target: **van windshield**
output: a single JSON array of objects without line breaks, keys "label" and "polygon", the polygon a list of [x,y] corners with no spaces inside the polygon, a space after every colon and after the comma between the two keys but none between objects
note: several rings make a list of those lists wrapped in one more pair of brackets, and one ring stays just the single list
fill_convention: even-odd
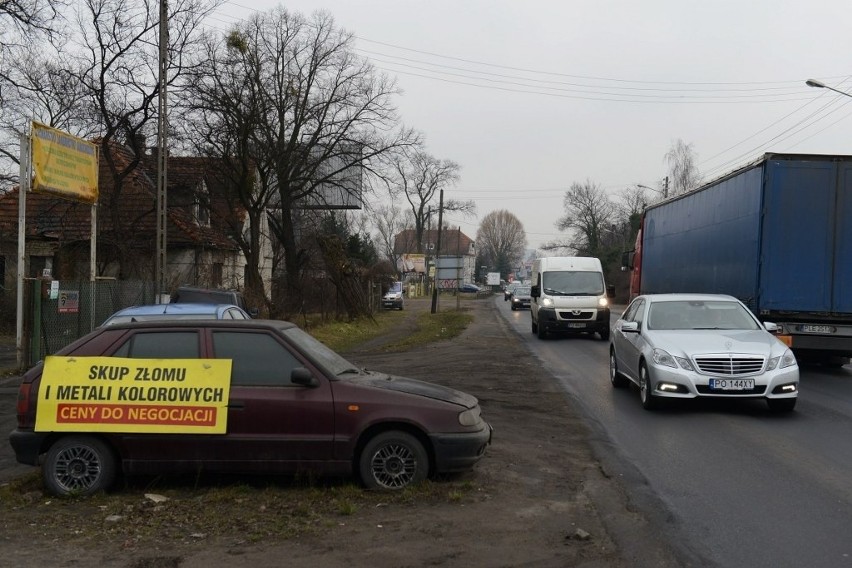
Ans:
[{"label": "van windshield", "polygon": [[604,292],[604,284],[602,274],[598,272],[586,271],[548,271],[542,273],[542,289],[543,293],[551,295],[568,295],[572,296],[595,295],[602,295]]},{"label": "van windshield", "polygon": [[395,293],[403,291],[402,290],[402,282],[394,282],[390,287],[389,292]]}]

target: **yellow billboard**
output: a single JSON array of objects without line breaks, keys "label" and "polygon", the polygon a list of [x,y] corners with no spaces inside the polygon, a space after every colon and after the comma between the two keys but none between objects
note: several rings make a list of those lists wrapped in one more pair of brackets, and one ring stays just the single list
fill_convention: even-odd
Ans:
[{"label": "yellow billboard", "polygon": [[227,430],[227,411],[232,363],[231,359],[142,359],[107,357],[75,357],[47,356],[45,362],[39,389],[35,430],[44,431],[225,434]]},{"label": "yellow billboard", "polygon": [[98,150],[96,145],[61,131],[33,121],[31,140],[33,174],[32,191],[54,195],[62,198],[89,203],[96,203],[98,199]]}]

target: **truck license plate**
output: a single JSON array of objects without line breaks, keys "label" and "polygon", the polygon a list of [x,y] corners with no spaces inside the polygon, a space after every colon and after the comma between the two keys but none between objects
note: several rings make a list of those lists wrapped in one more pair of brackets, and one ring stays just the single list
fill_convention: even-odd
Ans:
[{"label": "truck license plate", "polygon": [[711,390],[723,390],[727,391],[746,390],[754,389],[754,379],[709,379],[709,386]]},{"label": "truck license plate", "polygon": [[826,325],[801,325],[801,332],[814,333],[834,333],[836,329],[832,326]]}]

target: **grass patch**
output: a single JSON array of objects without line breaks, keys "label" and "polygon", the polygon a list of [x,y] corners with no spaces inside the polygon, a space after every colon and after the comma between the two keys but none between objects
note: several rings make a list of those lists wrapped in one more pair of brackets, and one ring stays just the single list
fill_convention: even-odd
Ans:
[{"label": "grass patch", "polygon": [[362,343],[369,341],[386,333],[396,325],[403,321],[406,316],[405,311],[379,311],[371,318],[360,318],[351,322],[331,322],[314,327],[309,330],[310,334],[334,350],[339,352],[348,350]]}]

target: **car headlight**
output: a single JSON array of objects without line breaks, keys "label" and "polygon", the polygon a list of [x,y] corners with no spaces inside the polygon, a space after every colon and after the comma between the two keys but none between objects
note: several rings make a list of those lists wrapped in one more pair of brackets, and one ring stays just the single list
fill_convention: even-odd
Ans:
[{"label": "car headlight", "polygon": [[459,413],[458,417],[459,423],[463,426],[475,426],[480,422],[481,418],[481,410],[479,406],[477,406],[472,409],[469,409]]},{"label": "car headlight", "polygon": [[775,357],[770,359],[767,365],[767,371],[772,371],[777,367],[783,369],[797,364],[795,357],[791,350],[787,349],[780,357]]},{"label": "car headlight", "polygon": [[548,298],[544,298],[541,303],[543,308],[544,307],[549,307],[553,306],[553,303],[552,299]]},{"label": "car headlight", "polygon": [[661,349],[655,348],[652,355],[653,361],[657,364],[675,368],[678,366],[674,357],[673,357],[667,352]]},{"label": "car headlight", "polygon": [[674,357],[677,362],[680,366],[682,368],[689,371],[693,371],[695,370],[688,358]]},{"label": "car headlight", "polygon": [[602,296],[598,299],[598,303],[600,307],[606,307],[610,304],[607,298]]}]

